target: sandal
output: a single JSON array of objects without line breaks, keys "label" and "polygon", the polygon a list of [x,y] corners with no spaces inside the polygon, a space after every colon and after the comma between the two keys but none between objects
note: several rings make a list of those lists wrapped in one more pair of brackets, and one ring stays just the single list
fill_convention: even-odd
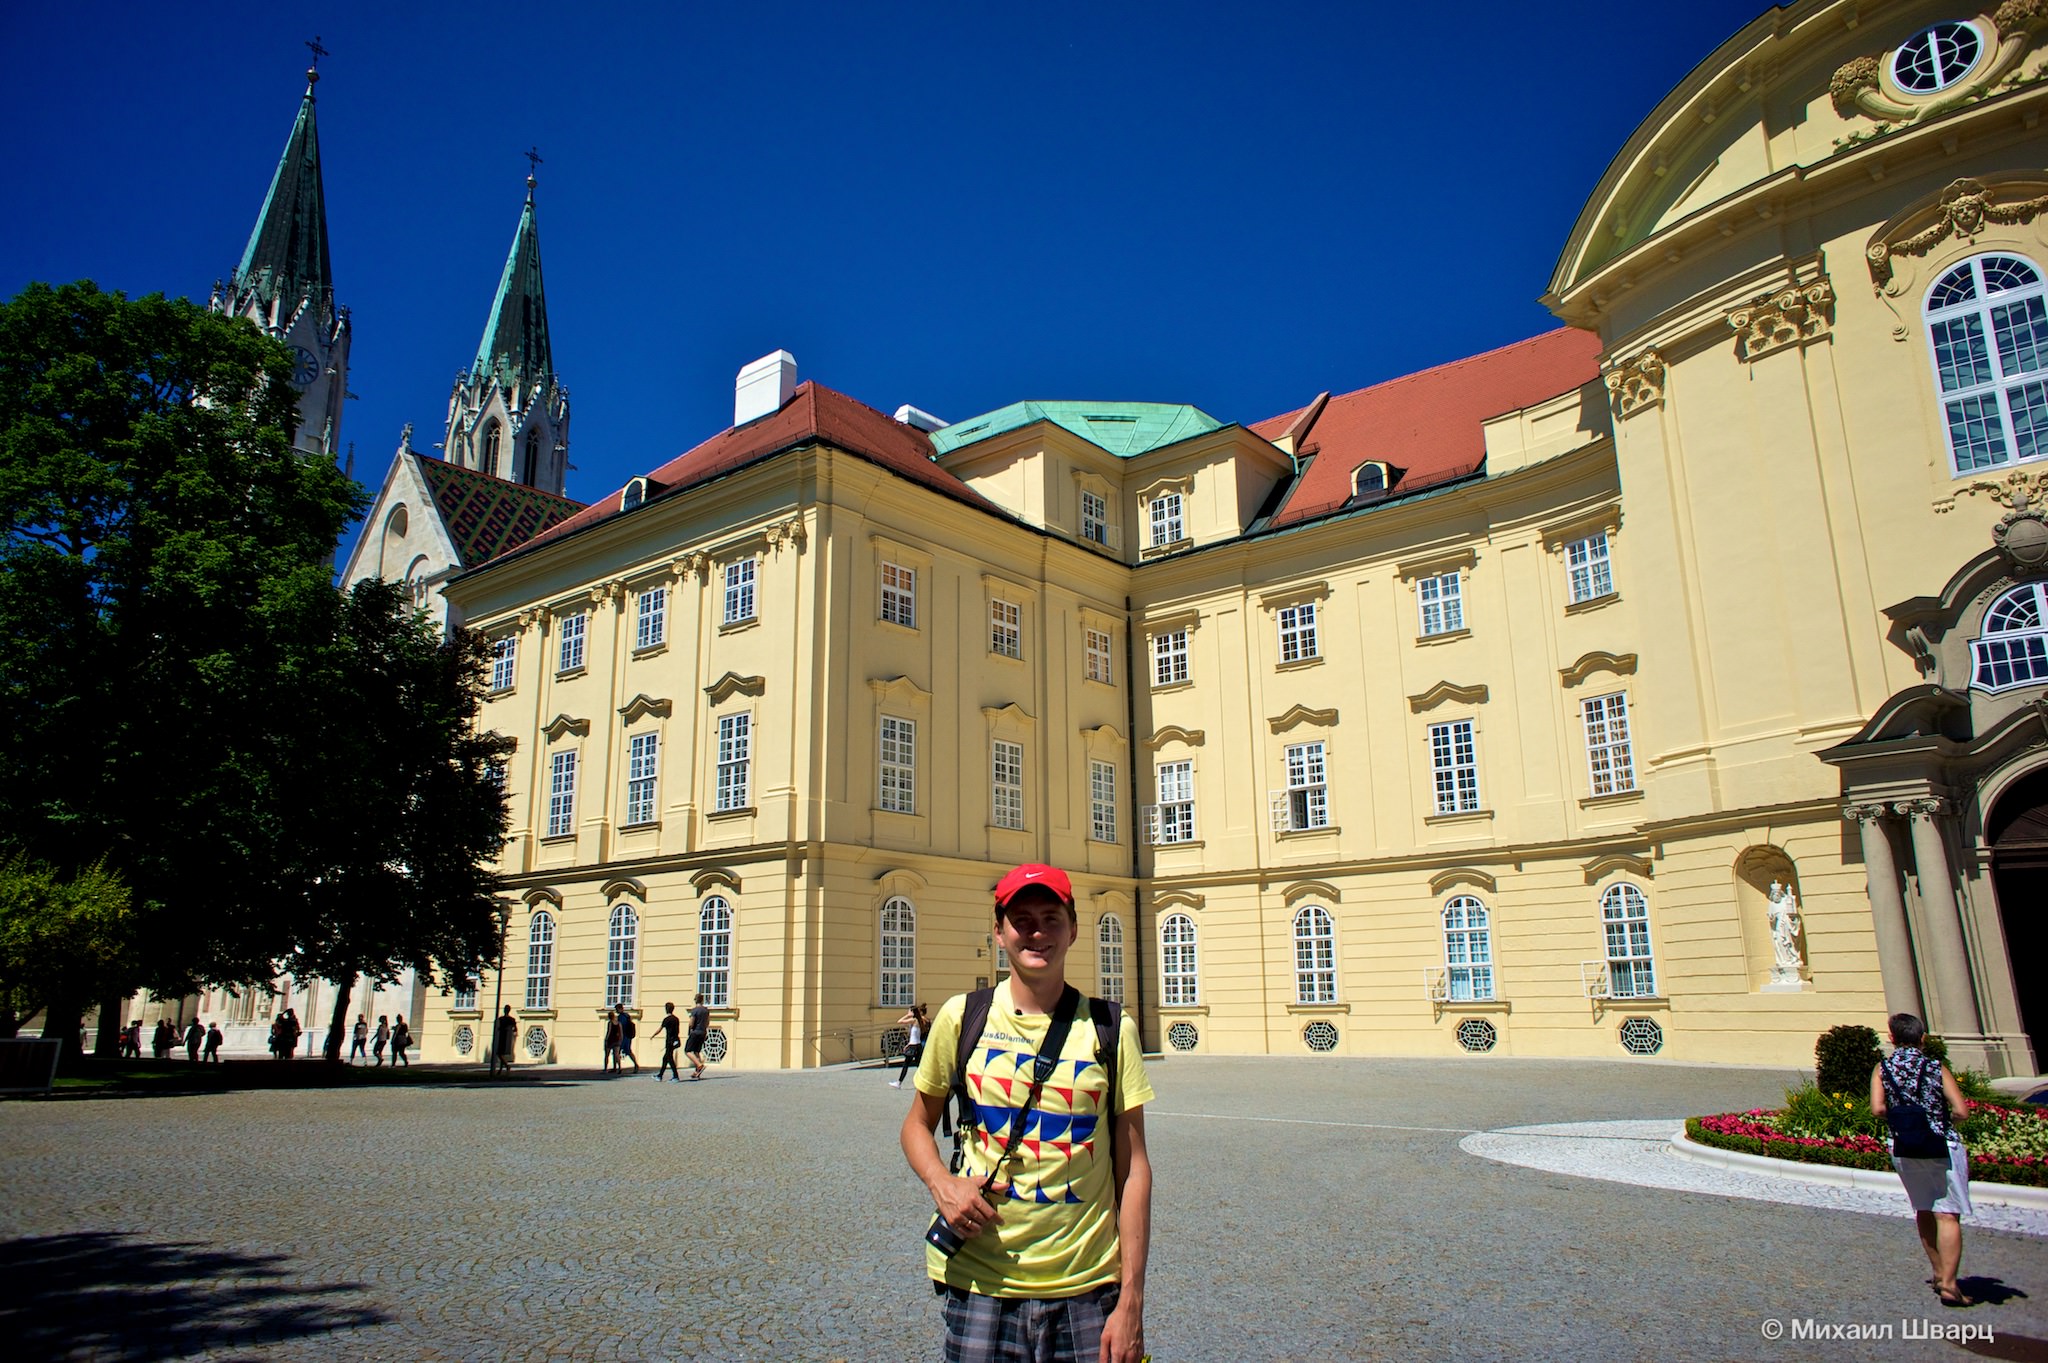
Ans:
[{"label": "sandal", "polygon": [[1937,1296],[1944,1307],[1955,1308],[1966,1308],[1976,1304],[1973,1299],[1966,1295],[1958,1288],[1951,1293],[1937,1290]]}]

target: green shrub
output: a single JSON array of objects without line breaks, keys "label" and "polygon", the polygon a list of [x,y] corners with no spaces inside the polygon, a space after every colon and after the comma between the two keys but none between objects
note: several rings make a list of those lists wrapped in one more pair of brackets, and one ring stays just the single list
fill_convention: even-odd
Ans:
[{"label": "green shrub", "polygon": [[1949,1058],[1945,1041],[1940,1037],[1930,1033],[1922,1040],[1921,1051],[1931,1057],[1947,1066]]},{"label": "green shrub", "polygon": [[1820,1093],[1867,1097],[1871,1074],[1882,1058],[1877,1033],[1869,1026],[1844,1024],[1830,1029],[1820,1036],[1816,1044],[1816,1085]]},{"label": "green shrub", "polygon": [[1952,1071],[1959,1089],[1968,1101],[1976,1103],[2014,1104],[2014,1098],[1995,1089],[1986,1075],[1978,1071],[1965,1069]]},{"label": "green shrub", "polygon": [[1777,1127],[1787,1135],[1827,1139],[1859,1134],[1882,1140],[1886,1134],[1885,1124],[1871,1113],[1866,1096],[1825,1092],[1811,1082],[1786,1090],[1784,1106],[1776,1120]]}]

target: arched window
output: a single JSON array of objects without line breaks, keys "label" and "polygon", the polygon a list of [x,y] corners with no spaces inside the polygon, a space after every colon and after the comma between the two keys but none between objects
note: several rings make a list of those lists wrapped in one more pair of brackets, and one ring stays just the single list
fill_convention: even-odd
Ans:
[{"label": "arched window", "polygon": [[1966,260],[1944,273],[1928,291],[1925,313],[1954,471],[1957,475],[2048,455],[2048,383],[2042,382],[2048,358],[2048,294],[2038,268],[2015,255],[1991,254]]},{"label": "arched window", "polygon": [[1177,913],[1168,916],[1161,925],[1162,1002],[1168,1006],[1192,1006],[1198,1002],[1198,973],[1196,927],[1189,916]]},{"label": "arched window", "polygon": [[634,1003],[634,980],[637,949],[638,915],[630,904],[621,902],[614,907],[610,916],[605,1003],[607,1007],[623,1004],[630,1006]]},{"label": "arched window", "polygon": [[730,1007],[732,916],[728,902],[718,895],[705,900],[700,914],[699,961],[696,992],[702,994],[706,1005],[712,1007]]},{"label": "arched window", "polygon": [[1124,975],[1124,930],[1119,918],[1113,915],[1105,915],[1100,922],[1097,935],[1098,955],[1098,996],[1107,1000],[1121,1002],[1125,998]]},{"label": "arched window", "polygon": [[1490,943],[1490,922],[1487,909],[1478,899],[1470,896],[1457,896],[1447,902],[1442,913],[1445,944],[1447,998],[1452,1001],[1491,1000],[1494,996]]},{"label": "arched window", "polygon": [[498,423],[494,422],[486,429],[482,445],[482,454],[478,467],[482,471],[497,477],[501,430]]},{"label": "arched window", "polygon": [[1653,996],[1657,993],[1646,899],[1639,888],[1629,883],[1619,883],[1609,888],[1600,898],[1611,996],[1618,998]]},{"label": "arched window", "polygon": [[1306,1004],[1336,1002],[1334,938],[1334,924],[1328,911],[1317,905],[1307,905],[1296,914],[1293,925],[1296,971],[1296,1002]]},{"label": "arched window", "polygon": [[881,912],[880,933],[880,1003],[885,1007],[908,1007],[915,1001],[916,951],[915,928],[915,911],[908,898],[894,897],[886,902]]},{"label": "arched window", "polygon": [[1993,692],[2048,679],[2048,590],[2036,582],[2013,588],[1997,599],[1985,613],[1981,636],[1971,641],[1973,666],[1972,685]]},{"label": "arched window", "polygon": [[553,950],[555,935],[555,926],[552,914],[544,910],[534,914],[530,925],[529,948],[525,1005],[529,1009],[544,1009],[551,1006]]},{"label": "arched window", "polygon": [[539,472],[540,438],[538,431],[528,431],[524,447],[524,467],[519,481],[530,486],[537,485]]}]

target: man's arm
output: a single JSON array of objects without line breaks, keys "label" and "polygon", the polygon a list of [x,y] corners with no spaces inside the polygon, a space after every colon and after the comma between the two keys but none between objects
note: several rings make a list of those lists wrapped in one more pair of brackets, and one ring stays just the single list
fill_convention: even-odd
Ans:
[{"label": "man's arm", "polygon": [[1002,1219],[993,1205],[981,1195],[979,1181],[953,1175],[939,1152],[933,1133],[947,1100],[947,1095],[931,1096],[921,1091],[914,1092],[910,1109],[901,1128],[900,1143],[910,1167],[931,1193],[936,1207],[957,1234],[966,1240]]},{"label": "man's arm", "polygon": [[1119,1303],[1107,1322],[1102,1336],[1100,1363],[1138,1363],[1144,1353],[1142,1324],[1145,1282],[1149,1249],[1149,1228],[1152,1173],[1145,1138],[1142,1107],[1119,1112],[1115,1121],[1115,1179],[1119,1191],[1118,1219],[1122,1272]]}]

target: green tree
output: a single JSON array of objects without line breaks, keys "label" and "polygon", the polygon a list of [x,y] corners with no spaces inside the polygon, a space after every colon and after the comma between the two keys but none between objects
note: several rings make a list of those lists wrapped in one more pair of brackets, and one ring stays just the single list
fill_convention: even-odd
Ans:
[{"label": "green tree", "polygon": [[20,1018],[32,1015],[52,999],[89,997],[104,980],[133,974],[131,897],[127,888],[104,865],[94,864],[70,878],[18,851],[0,862],[0,998],[5,1018],[0,1035],[12,1035]]}]

